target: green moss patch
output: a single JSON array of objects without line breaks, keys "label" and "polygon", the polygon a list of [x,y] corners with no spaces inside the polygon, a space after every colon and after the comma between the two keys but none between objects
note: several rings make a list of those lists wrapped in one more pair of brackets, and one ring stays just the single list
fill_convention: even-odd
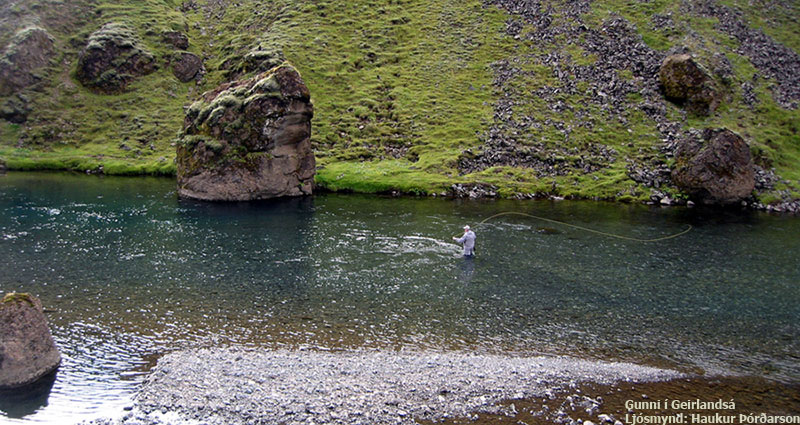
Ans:
[{"label": "green moss patch", "polygon": [[2,305],[8,304],[26,302],[31,306],[35,306],[32,296],[28,293],[22,293],[12,292],[5,295],[0,302]]}]

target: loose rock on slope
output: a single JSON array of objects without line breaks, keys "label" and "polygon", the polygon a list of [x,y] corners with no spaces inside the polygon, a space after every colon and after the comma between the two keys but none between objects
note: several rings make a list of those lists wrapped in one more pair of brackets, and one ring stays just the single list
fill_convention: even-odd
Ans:
[{"label": "loose rock on slope", "polygon": [[313,110],[309,92],[297,71],[288,63],[251,78],[225,84],[204,95],[188,109],[177,147],[177,171],[179,195],[201,200],[226,201],[240,201],[311,194],[315,165],[310,139]]},{"label": "loose rock on slope", "polygon": [[182,82],[188,82],[198,78],[206,72],[201,58],[189,52],[179,52],[176,56],[172,66],[173,75]]},{"label": "loose rock on slope", "polygon": [[37,298],[25,293],[9,293],[0,302],[0,389],[8,389],[20,387],[31,384],[52,372],[60,365],[61,357],[55,345],[42,309],[41,303]]},{"label": "loose rock on slope", "polygon": [[721,97],[719,91],[715,86],[713,78],[688,54],[675,54],[665,58],[659,70],[660,82],[664,89],[666,97],[679,103],[684,103],[689,111],[699,115],[707,115],[715,110],[719,104]]}]

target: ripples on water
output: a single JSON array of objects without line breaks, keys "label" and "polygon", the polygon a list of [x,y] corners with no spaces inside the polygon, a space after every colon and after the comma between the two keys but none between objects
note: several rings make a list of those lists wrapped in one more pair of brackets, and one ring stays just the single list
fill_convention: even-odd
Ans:
[{"label": "ripples on water", "polygon": [[[527,354],[561,353],[594,358],[627,360],[689,369],[753,374],[784,381],[799,381],[798,344],[800,316],[799,220],[755,214],[701,213],[680,209],[579,202],[482,202],[330,195],[259,203],[213,204],[177,201],[172,180],[12,173],[0,178],[0,254],[4,260],[0,291],[29,291],[41,297],[64,360],[50,393],[25,403],[0,399],[0,412],[23,422],[82,419],[119,414],[159,354],[178,348],[227,344],[322,349],[373,347],[388,349],[456,349]],[[633,237],[650,238],[681,231],[689,222],[696,227],[688,235],[656,244],[622,241],[567,228],[541,231],[542,224],[525,217],[505,216],[478,227],[478,258],[466,261],[451,240],[463,227],[502,211],[520,211]]]}]

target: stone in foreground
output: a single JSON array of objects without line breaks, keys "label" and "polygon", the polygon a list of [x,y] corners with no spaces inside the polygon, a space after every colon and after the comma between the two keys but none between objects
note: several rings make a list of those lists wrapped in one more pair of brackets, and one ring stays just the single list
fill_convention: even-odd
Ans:
[{"label": "stone in foreground", "polygon": [[676,165],[671,174],[672,181],[693,200],[704,204],[717,205],[728,205],[737,203],[750,196],[755,186],[755,171],[749,147],[745,141],[735,133],[726,129],[706,129],[701,140],[688,139],[683,142],[676,151]]},{"label": "stone in foreground", "polygon": [[311,121],[313,110],[309,92],[297,71],[287,63],[251,78],[227,83],[204,95],[188,109],[177,145],[177,175],[179,196],[208,201],[244,201],[311,194],[315,167],[315,161],[310,143]]},{"label": "stone in foreground", "polygon": [[25,386],[34,383],[54,371],[60,365],[61,357],[56,347],[45,318],[40,301],[35,297],[25,293],[9,293],[0,302],[0,390],[6,390]]},{"label": "stone in foreground", "polygon": [[721,101],[721,95],[709,73],[702,67],[688,54],[675,54],[665,58],[659,70],[659,78],[667,98],[681,104],[685,104],[688,111],[704,117],[715,110]]}]

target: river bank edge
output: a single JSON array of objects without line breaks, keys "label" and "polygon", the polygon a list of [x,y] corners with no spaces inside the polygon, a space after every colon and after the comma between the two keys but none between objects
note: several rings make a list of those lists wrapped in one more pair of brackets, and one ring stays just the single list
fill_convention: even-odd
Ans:
[{"label": "river bank edge", "polygon": [[[634,199],[627,197],[618,197],[563,195],[548,192],[514,193],[504,193],[495,186],[483,183],[455,183],[429,190],[415,188],[406,190],[378,184],[367,188],[352,187],[331,187],[318,181],[314,185],[314,194],[337,193],[350,193],[381,196],[418,198],[423,197],[490,201],[500,199],[519,200],[580,201],[609,202],[624,204],[637,204],[658,207],[677,207],[735,211],[764,211],[769,213],[793,216],[800,215],[800,199],[763,204],[754,197],[736,205],[720,206],[697,205],[685,197],[671,197],[662,192],[647,199]],[[84,170],[60,167],[37,169],[15,167],[13,161],[11,167],[6,163],[6,169],[0,168],[0,176],[9,173],[36,173],[81,175],[94,176],[98,178],[112,177],[133,178],[160,178],[169,179],[174,178],[174,171],[165,173],[156,172],[152,173],[135,170],[131,172],[109,173],[101,167],[97,170],[89,169]]]}]

